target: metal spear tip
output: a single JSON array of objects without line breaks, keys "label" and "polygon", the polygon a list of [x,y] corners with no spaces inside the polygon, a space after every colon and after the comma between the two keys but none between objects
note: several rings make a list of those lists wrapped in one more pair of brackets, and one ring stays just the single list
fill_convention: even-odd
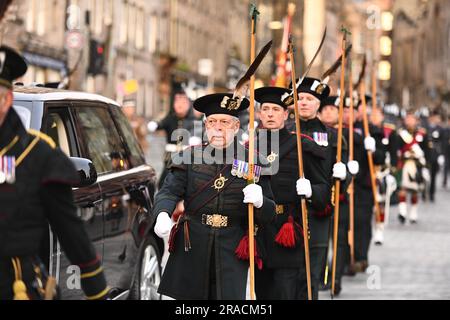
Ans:
[{"label": "metal spear tip", "polygon": [[250,18],[256,20],[257,20],[258,15],[260,15],[260,13],[257,9],[256,5],[253,3],[251,3],[250,6]]},{"label": "metal spear tip", "polygon": [[344,38],[345,40],[347,35],[351,35],[352,33],[348,30],[350,29],[348,29],[343,25],[342,24],[341,29],[340,31],[344,34]]}]

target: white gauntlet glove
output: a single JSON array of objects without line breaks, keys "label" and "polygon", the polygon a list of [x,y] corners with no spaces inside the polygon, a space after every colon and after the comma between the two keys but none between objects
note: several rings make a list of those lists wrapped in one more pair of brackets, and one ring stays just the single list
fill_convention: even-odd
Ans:
[{"label": "white gauntlet glove", "polygon": [[339,163],[335,163],[333,167],[333,178],[341,180],[345,180],[346,178],[346,166],[341,162],[337,162]]},{"label": "white gauntlet glove", "polygon": [[260,186],[256,184],[251,184],[249,185],[243,189],[244,197],[243,203],[251,203],[255,206],[254,207],[258,209],[262,207],[263,203],[263,194],[261,186]]},{"label": "white gauntlet glove", "polygon": [[158,215],[154,229],[156,235],[161,238],[165,238],[165,237],[169,236],[172,226],[172,221],[167,212],[162,212]]},{"label": "white gauntlet glove", "polygon": [[309,180],[304,178],[300,178],[302,179],[298,179],[296,184],[297,194],[300,196],[304,196],[309,199],[312,195],[312,189],[311,184]]},{"label": "white gauntlet glove", "polygon": [[369,136],[364,139],[364,143],[366,151],[368,151],[372,152],[372,153],[376,151],[376,142],[374,138],[370,136]]},{"label": "white gauntlet glove", "polygon": [[202,139],[196,136],[193,136],[189,138],[189,146],[194,146],[201,145],[202,143]]},{"label": "white gauntlet glove", "polygon": [[158,127],[158,123],[154,121],[150,121],[147,125],[147,128],[150,133],[152,133],[156,131]]},{"label": "white gauntlet glove", "polygon": [[356,175],[359,173],[359,165],[358,161],[352,160],[353,161],[349,161],[347,164],[348,169],[351,175],[355,176]]}]

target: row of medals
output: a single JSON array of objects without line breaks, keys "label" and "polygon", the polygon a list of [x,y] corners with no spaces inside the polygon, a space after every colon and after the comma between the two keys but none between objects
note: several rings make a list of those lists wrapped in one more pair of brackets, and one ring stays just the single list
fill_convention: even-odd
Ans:
[{"label": "row of medals", "polygon": [[0,159],[0,184],[4,184],[5,183],[10,184],[14,184],[16,179],[15,168],[15,164],[16,160],[14,156],[1,156]]},{"label": "row of medals", "polygon": [[[249,173],[249,163],[244,161],[234,159],[231,174],[240,178],[248,179]],[[254,182],[256,183],[259,181],[261,173],[261,167],[256,165],[254,165]]]}]

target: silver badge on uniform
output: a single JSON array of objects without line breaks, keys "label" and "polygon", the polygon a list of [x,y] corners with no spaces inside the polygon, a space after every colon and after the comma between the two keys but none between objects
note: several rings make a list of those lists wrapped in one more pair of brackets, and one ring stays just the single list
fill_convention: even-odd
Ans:
[{"label": "silver badge on uniform", "polygon": [[16,179],[15,174],[16,160],[14,156],[3,156],[1,157],[0,158],[0,184],[4,184],[5,182],[9,184],[14,184]]},{"label": "silver badge on uniform", "polygon": [[[248,162],[243,161],[234,159],[231,174],[240,178],[248,179],[249,175],[249,166]],[[255,183],[259,182],[260,177],[262,168],[260,166],[254,165],[254,181]]]},{"label": "silver badge on uniform", "polygon": [[323,132],[313,132],[313,138],[316,143],[320,146],[327,147],[328,145],[328,134]]}]

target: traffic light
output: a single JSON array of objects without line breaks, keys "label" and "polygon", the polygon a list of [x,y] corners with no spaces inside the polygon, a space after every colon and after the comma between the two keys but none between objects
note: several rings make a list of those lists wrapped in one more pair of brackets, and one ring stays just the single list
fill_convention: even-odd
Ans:
[{"label": "traffic light", "polygon": [[104,74],[105,58],[105,48],[104,44],[97,41],[98,40],[91,39],[90,42],[89,59],[88,74],[93,75]]}]

